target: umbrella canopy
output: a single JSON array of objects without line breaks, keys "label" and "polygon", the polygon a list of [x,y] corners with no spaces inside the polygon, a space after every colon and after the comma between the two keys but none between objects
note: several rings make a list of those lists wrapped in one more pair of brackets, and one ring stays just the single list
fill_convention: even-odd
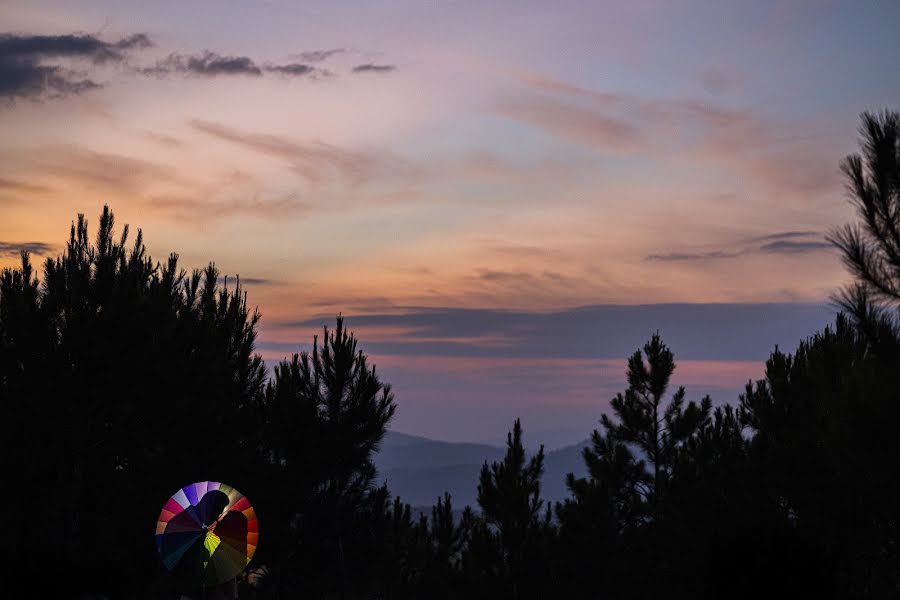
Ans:
[{"label": "umbrella canopy", "polygon": [[164,565],[186,584],[192,587],[211,587],[233,579],[245,568],[252,558],[258,543],[258,522],[251,503],[237,490],[223,483],[205,481],[188,485],[172,495],[161,511],[156,527],[156,546]]}]

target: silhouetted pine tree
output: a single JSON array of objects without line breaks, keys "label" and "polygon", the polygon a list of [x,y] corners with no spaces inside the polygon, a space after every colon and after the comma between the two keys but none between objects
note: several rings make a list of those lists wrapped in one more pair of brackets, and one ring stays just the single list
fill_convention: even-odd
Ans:
[{"label": "silhouetted pine tree", "polygon": [[893,330],[897,325],[897,312],[885,312],[887,307],[900,308],[900,111],[887,110],[879,114],[867,113],[862,114],[861,137],[861,154],[850,154],[841,165],[848,182],[847,188],[860,218],[858,223],[847,224],[830,232],[826,238],[839,248],[845,265],[855,278],[855,282],[836,295],[836,300],[854,319],[857,325],[866,335],[873,346],[873,350],[882,354],[894,351],[892,343]]},{"label": "silhouetted pine tree", "polygon": [[629,386],[624,394],[618,394],[611,402],[611,408],[619,421],[614,421],[606,414],[602,415],[601,422],[606,434],[608,447],[619,444],[635,448],[641,452],[648,467],[647,475],[634,483],[648,505],[649,517],[653,518],[653,510],[665,493],[677,452],[709,418],[711,400],[706,396],[699,405],[693,402],[684,405],[685,388],[678,388],[666,406],[663,402],[675,364],[672,352],[663,344],[659,335],[655,333],[643,349],[644,357],[639,350],[629,358],[627,373]]},{"label": "silhouetted pine tree", "polygon": [[[892,331],[892,339],[880,338],[877,348],[866,333],[840,314],[835,325],[801,343],[793,356],[776,350],[767,363],[766,378],[747,388],[740,405],[742,421],[753,431],[751,455],[761,475],[759,485],[774,508],[781,530],[780,547],[789,552],[789,572],[796,587],[814,594],[862,598],[894,596],[900,589],[900,529],[896,499],[900,494],[900,441],[895,430],[900,414],[900,367],[895,357],[900,349],[900,331],[885,319],[879,326],[885,331]],[[889,342],[893,352],[882,352]]]},{"label": "silhouetted pine tree", "polygon": [[[629,573],[638,523],[644,514],[640,486],[647,476],[643,464],[637,461],[624,443],[613,443],[596,431],[592,435],[593,449],[585,449],[584,455],[589,477],[576,479],[572,473],[568,474],[567,481],[572,497],[559,504],[556,509],[559,522],[561,583],[566,596],[572,598],[623,597],[625,589],[632,585]],[[602,581],[602,590],[598,588],[597,581]]]},{"label": "silhouetted pine tree", "polygon": [[16,550],[5,565],[18,581],[38,582],[48,594],[54,585],[65,591],[90,590],[129,596],[151,590],[159,567],[152,540],[155,521],[168,496],[182,486],[197,480],[220,479],[246,490],[257,457],[243,422],[265,375],[261,359],[252,353],[258,314],[250,312],[239,285],[231,292],[217,286],[218,273],[212,265],[186,278],[173,254],[163,266],[147,257],[140,232],[131,248],[126,248],[128,228],[115,238],[113,213],[104,207],[94,244],[89,239],[87,222],[80,214],[61,257],[46,262],[40,285],[25,254],[19,269],[5,269],[0,277],[0,400],[4,413],[4,447],[13,468],[6,472],[5,489],[18,490],[33,517],[11,520],[7,532]]},{"label": "silhouetted pine tree", "polygon": [[457,523],[454,517],[450,493],[446,493],[432,508],[429,535],[429,564],[424,577],[423,586],[431,598],[444,598],[448,599],[458,597],[461,591],[458,587],[460,561],[464,546],[466,532],[465,528],[466,520],[462,523]]},{"label": "silhouetted pine tree", "polygon": [[426,517],[422,514],[419,519],[413,519],[411,508],[408,504],[403,503],[399,497],[395,497],[391,507],[386,516],[385,527],[377,528],[381,533],[382,539],[370,560],[380,566],[380,580],[377,585],[372,587],[370,593],[390,600],[423,597],[423,582],[430,567],[431,543]]},{"label": "silhouetted pine tree", "polygon": [[[642,350],[634,353],[628,360],[627,376],[629,388],[612,399],[611,406],[616,420],[604,413],[600,420],[605,433],[595,430],[592,435],[592,447],[583,451],[589,478],[579,480],[570,475],[567,482],[575,498],[559,506],[558,515],[562,522],[562,540],[572,544],[584,544],[582,549],[571,548],[571,562],[586,570],[593,563],[609,575],[607,593],[638,597],[666,587],[673,571],[665,533],[668,527],[666,501],[673,485],[672,476],[680,454],[710,419],[711,401],[707,396],[699,403],[684,403],[685,390],[680,386],[668,402],[663,401],[675,366],[673,354],[655,333]],[[631,571],[637,565],[647,575],[636,580]],[[576,584],[580,594],[589,587]],[[570,577],[577,578],[579,574],[569,571]],[[645,458],[637,459],[635,451]]]},{"label": "silhouetted pine tree", "polygon": [[852,154],[843,161],[842,169],[848,180],[848,189],[861,220],[859,224],[848,224],[831,232],[828,237],[842,252],[844,263],[856,279],[856,284],[845,290],[841,300],[848,310],[855,313],[861,294],[877,301],[900,305],[900,111],[885,111],[881,114],[863,113],[860,131],[862,136],[861,145],[862,154]]},{"label": "silhouetted pine tree", "polygon": [[543,473],[544,450],[542,445],[536,454],[528,459],[523,445],[521,424],[518,418],[507,438],[507,451],[503,461],[482,465],[478,488],[478,503],[482,511],[482,517],[487,529],[478,532],[484,543],[492,539],[500,546],[502,559],[498,570],[503,586],[503,595],[514,599],[539,597],[542,585],[548,583],[548,564],[543,553],[546,542],[543,537],[549,534],[550,510],[541,516],[540,480]]},{"label": "silhouetted pine tree", "polygon": [[461,526],[465,533],[465,541],[460,563],[462,583],[462,588],[470,598],[505,598],[510,596],[506,552],[499,540],[496,529],[488,524],[483,517],[470,509],[463,513]]},{"label": "silhouetted pine tree", "polygon": [[382,383],[357,345],[357,340],[344,327],[342,318],[338,317],[336,331],[325,330],[321,345],[316,337],[312,351],[299,354],[275,367],[274,379],[267,384],[261,406],[264,416],[264,444],[269,450],[270,466],[266,485],[274,522],[273,543],[260,561],[271,565],[270,577],[289,590],[296,585],[310,593],[350,595],[360,593],[373,573],[371,553],[375,553],[373,522],[379,522],[386,511],[387,491],[374,485],[376,472],[372,460],[396,408],[390,386]]}]

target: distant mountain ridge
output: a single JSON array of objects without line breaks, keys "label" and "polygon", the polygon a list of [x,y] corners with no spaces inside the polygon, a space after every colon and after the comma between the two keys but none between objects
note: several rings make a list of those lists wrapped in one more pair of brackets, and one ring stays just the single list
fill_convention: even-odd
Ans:
[{"label": "distant mountain ridge", "polygon": [[[385,480],[391,493],[413,506],[428,507],[447,491],[451,494],[454,507],[460,509],[467,505],[477,507],[477,489],[479,473],[484,462],[500,461],[505,454],[505,447],[486,444],[447,442],[398,432],[388,431],[375,460],[381,482]],[[581,450],[590,443],[585,441],[545,453],[545,472],[542,481],[541,497],[547,501],[561,501],[569,495],[564,482],[566,474],[571,472],[582,478],[586,473]]]},{"label": "distant mountain ridge", "polygon": [[503,457],[506,449],[488,444],[439,441],[423,437],[388,430],[376,459],[376,465],[381,469],[405,468],[410,469],[442,467],[465,464],[480,464],[485,460],[498,460]]}]

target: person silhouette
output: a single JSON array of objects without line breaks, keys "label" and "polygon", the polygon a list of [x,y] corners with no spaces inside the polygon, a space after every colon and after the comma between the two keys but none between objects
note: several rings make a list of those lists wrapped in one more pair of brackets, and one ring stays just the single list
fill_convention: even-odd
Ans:
[{"label": "person silhouette", "polygon": [[212,556],[215,552],[217,539],[212,539],[208,534],[213,531],[222,512],[228,506],[229,500],[226,494],[218,490],[206,492],[196,505],[191,505],[174,517],[167,523],[162,540],[162,555],[166,565],[181,582],[192,587],[205,587],[217,583],[215,568],[210,569]]},{"label": "person silhouette", "polygon": [[247,558],[248,520],[242,512],[236,511],[229,511],[213,526],[215,535],[219,538],[219,542],[210,555],[207,572],[207,576],[210,581],[219,581],[232,574],[236,575],[247,565]]}]

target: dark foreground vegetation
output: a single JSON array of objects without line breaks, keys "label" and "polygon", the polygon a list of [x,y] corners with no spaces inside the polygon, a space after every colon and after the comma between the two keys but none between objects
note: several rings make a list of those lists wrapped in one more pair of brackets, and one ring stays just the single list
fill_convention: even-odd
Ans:
[{"label": "dark foreground vegetation", "polygon": [[174,255],[160,265],[146,255],[140,234],[129,244],[127,227],[117,236],[111,212],[104,210],[92,240],[80,216],[61,257],[46,262],[40,280],[27,257],[0,277],[0,405],[3,411],[7,554],[3,566],[6,591],[21,589],[21,597],[57,597],[86,590],[112,597],[173,597],[173,589],[154,551],[155,518],[171,492],[192,481],[221,479],[252,499],[261,525],[260,546],[240,592],[246,598],[507,598],[802,597],[885,598],[900,595],[900,329],[895,310],[900,300],[900,117],[891,112],[863,118],[862,155],[849,157],[843,166],[861,222],[830,233],[858,283],[835,295],[843,309],[832,326],[799,344],[792,354],[773,351],[763,380],[749,383],[736,404],[713,407],[708,397],[696,403],[668,385],[676,361],[657,335],[627,361],[628,389],[614,399],[584,455],[589,477],[569,480],[570,499],[552,506],[542,502],[539,483],[544,453],[526,455],[518,421],[510,432],[505,460],[484,467],[478,482],[478,506],[459,512],[449,497],[439,498],[430,515],[414,518],[409,506],[378,485],[372,459],[396,409],[395,398],[338,318],[336,329],[325,331],[313,350],[275,365],[269,378],[254,346],[258,318],[238,284],[227,290],[213,266],[187,275]]}]

